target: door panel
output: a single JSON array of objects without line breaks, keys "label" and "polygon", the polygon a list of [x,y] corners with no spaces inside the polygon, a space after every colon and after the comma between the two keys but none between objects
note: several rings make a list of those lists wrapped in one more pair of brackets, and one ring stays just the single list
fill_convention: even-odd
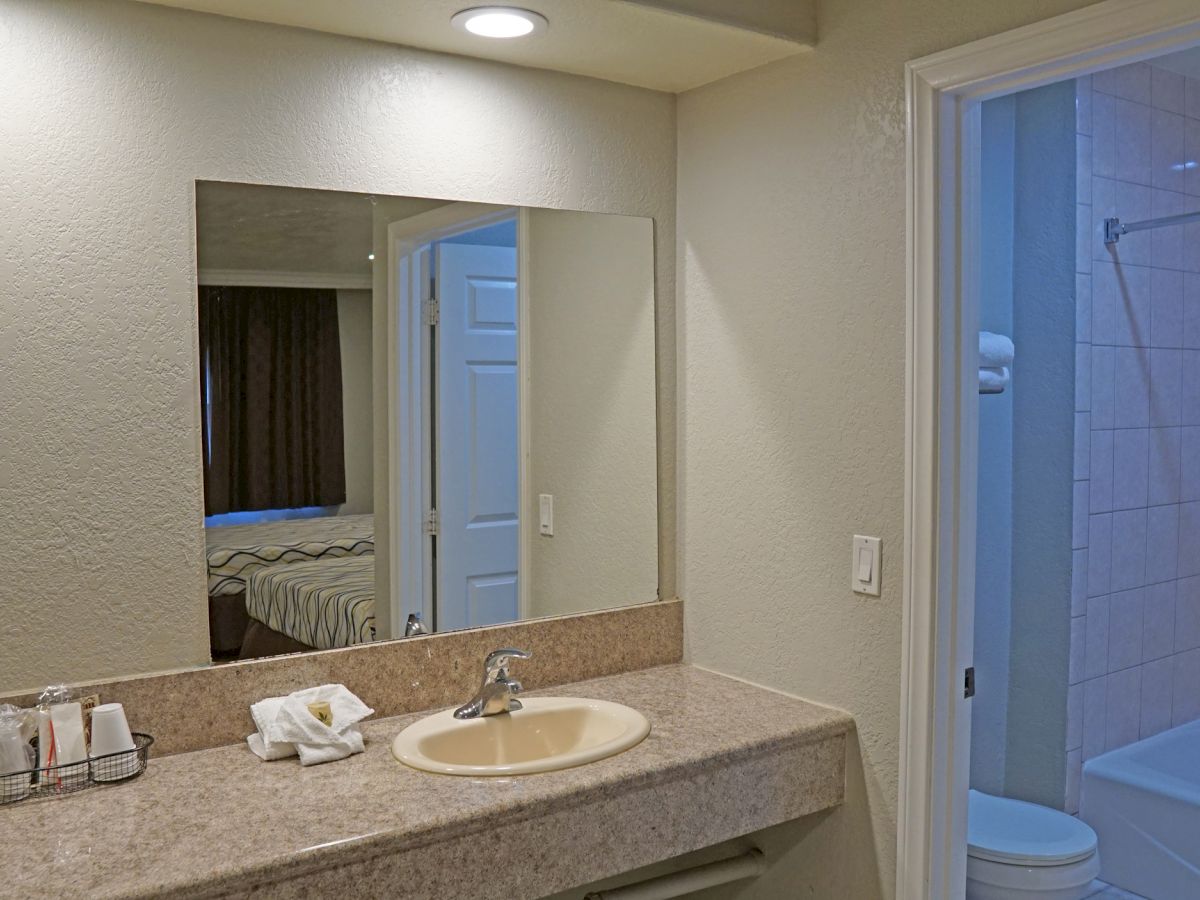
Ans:
[{"label": "door panel", "polygon": [[442,243],[437,245],[437,289],[440,306],[437,373],[436,505],[439,515],[437,582],[438,630],[482,626],[518,618],[519,488],[517,292],[516,249]]}]

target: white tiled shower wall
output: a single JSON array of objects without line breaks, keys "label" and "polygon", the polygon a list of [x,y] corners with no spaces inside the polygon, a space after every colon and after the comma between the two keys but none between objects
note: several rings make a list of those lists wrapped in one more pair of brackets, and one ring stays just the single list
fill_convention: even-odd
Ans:
[{"label": "white tiled shower wall", "polygon": [[1200,82],[1144,63],[1096,74],[1077,82],[1077,316],[1073,566],[1065,809],[1077,812],[1081,763],[1092,756],[1200,717],[1200,223],[1127,235],[1112,247],[1103,244],[1103,219],[1114,216],[1133,221],[1200,209]]}]

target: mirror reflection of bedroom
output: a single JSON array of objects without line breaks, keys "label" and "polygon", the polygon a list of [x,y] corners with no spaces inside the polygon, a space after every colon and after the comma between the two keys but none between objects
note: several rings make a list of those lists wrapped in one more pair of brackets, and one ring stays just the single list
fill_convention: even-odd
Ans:
[{"label": "mirror reflection of bedroom", "polygon": [[655,599],[657,585],[652,222],[626,217],[231,183],[197,182],[199,377],[210,642],[214,663],[315,650],[558,614]]}]

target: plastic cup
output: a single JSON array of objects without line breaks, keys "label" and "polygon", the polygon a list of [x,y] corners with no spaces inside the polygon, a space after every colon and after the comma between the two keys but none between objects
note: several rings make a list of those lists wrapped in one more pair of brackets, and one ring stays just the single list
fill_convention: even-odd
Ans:
[{"label": "plastic cup", "polygon": [[90,755],[92,759],[92,779],[98,781],[116,781],[136,774],[138,763],[135,744],[127,722],[123,707],[120,703],[110,703],[96,706],[92,711],[92,722]]}]

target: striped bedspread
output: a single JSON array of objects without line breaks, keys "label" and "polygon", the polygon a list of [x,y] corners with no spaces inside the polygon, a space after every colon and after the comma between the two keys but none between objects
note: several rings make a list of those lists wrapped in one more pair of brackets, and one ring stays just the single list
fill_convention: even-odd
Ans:
[{"label": "striped bedspread", "polygon": [[252,572],[275,565],[320,559],[374,554],[374,518],[372,514],[283,520],[259,524],[205,528],[209,595],[235,594],[245,589],[248,577]]},{"label": "striped bedspread", "polygon": [[374,636],[374,610],[375,558],[371,555],[336,558],[326,558],[258,569],[249,576],[246,594],[247,612],[251,617],[296,640],[319,649],[332,649],[371,641]]}]

